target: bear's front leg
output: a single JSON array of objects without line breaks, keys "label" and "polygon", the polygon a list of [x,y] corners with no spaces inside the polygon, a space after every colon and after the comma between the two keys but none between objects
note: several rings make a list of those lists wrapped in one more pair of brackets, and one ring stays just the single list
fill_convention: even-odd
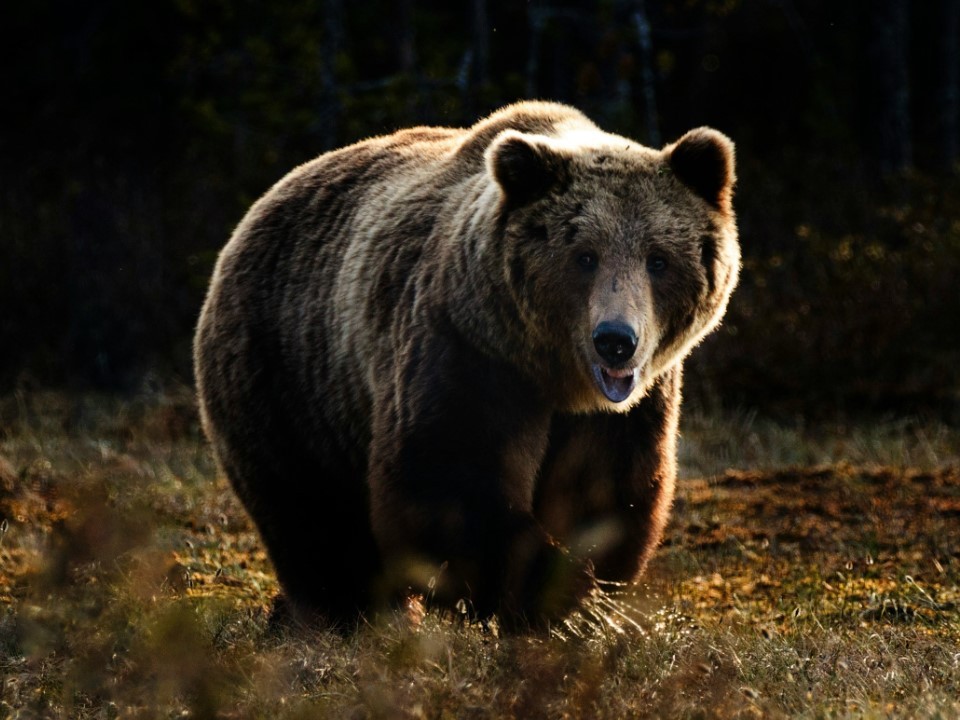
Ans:
[{"label": "bear's front leg", "polygon": [[497,614],[504,627],[540,626],[567,613],[593,586],[589,563],[573,557],[549,537],[532,515],[533,485],[546,445],[550,416],[537,392],[508,366],[449,347],[412,354],[375,404],[368,479],[371,497],[372,526],[384,558],[387,586],[391,592],[424,592],[431,601],[453,607],[462,598],[479,618]]},{"label": "bear's front leg", "polygon": [[676,440],[681,388],[681,368],[677,366],[662,376],[640,402],[627,413],[601,413],[590,415],[558,415],[552,422],[549,442],[537,486],[534,506],[536,516],[546,531],[569,547],[574,555],[592,560],[598,580],[634,581],[643,570],[660,540],[673,497],[676,471]]}]

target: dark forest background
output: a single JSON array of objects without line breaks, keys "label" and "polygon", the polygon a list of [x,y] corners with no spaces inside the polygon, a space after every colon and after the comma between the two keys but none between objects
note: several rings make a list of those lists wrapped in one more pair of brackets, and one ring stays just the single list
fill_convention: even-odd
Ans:
[{"label": "dark forest background", "polygon": [[656,147],[701,124],[714,125],[737,141],[740,182],[736,201],[745,256],[743,279],[723,328],[699,348],[687,368],[688,398],[706,405],[761,407],[772,413],[930,412],[960,420],[960,0],[668,0],[565,1],[307,0],[267,3],[244,0],[90,0],[80,3],[34,0],[0,9],[0,83],[0,390],[44,386],[136,392],[146,382],[191,381],[190,336],[217,252],[250,203],[293,166],[335,146],[411,124],[466,125],[506,102],[533,97],[568,101],[605,127]]}]

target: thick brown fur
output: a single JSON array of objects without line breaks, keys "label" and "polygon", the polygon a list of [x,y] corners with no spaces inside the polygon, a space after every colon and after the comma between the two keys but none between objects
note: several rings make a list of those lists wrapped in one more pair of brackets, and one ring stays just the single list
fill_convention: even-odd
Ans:
[{"label": "thick brown fur", "polygon": [[[498,613],[504,623],[542,623],[563,615],[592,587],[593,577],[627,581],[637,578],[657,544],[672,500],[682,358],[720,321],[737,278],[740,257],[732,208],[733,145],[719,132],[701,127],[660,151],[602,132],[577,110],[557,104],[526,102],[507,107],[468,129],[413,128],[328,153],[292,171],[252,207],[220,255],[196,335],[196,370],[203,422],[223,469],[259,528],[288,599],[302,614],[344,623],[409,591],[425,592],[440,604],[465,599],[480,617]],[[638,343],[631,359],[615,366],[597,356],[594,334],[605,320],[631,327]],[[633,377],[627,398],[611,400],[599,387],[599,371]]]}]

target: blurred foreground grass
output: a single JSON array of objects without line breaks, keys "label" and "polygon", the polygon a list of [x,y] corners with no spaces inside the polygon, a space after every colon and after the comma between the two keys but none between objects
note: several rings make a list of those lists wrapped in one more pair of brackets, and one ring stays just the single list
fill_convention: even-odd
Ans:
[{"label": "blurred foreground grass", "polygon": [[215,467],[199,431],[189,389],[122,402],[105,397],[23,394],[0,400],[0,717],[125,718],[242,718],[911,717],[960,717],[960,430],[931,422],[898,419],[810,427],[769,422],[750,413],[711,415],[688,411],[680,451],[683,478],[668,535],[642,587],[614,594],[624,618],[592,624],[586,633],[507,638],[430,613],[417,627],[401,616],[380,619],[349,636],[276,630],[266,622],[276,583],[252,527]]}]

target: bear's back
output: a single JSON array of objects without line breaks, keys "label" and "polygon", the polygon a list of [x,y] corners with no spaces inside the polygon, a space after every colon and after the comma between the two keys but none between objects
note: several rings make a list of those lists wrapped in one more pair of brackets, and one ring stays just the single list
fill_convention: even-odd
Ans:
[{"label": "bear's back", "polygon": [[[224,354],[223,362],[200,362],[212,373],[222,371],[232,350],[216,347],[216,338],[244,339],[243,368],[235,368],[234,379],[263,378],[267,395],[294,416],[312,419],[302,424],[306,432],[320,424],[336,427],[345,445],[365,446],[368,433],[371,360],[381,354],[377,346],[389,346],[389,332],[406,293],[416,292],[414,278],[424,261],[424,248],[433,236],[447,236],[450,217],[468,187],[493,183],[485,176],[484,153],[496,136],[506,129],[550,135],[569,129],[597,129],[579,111],[554,103],[525,102],[504,108],[469,128],[416,127],[365,140],[325,154],[294,169],[257,201],[237,228],[218,261],[198,339],[198,356]],[[320,407],[336,410],[333,416],[315,417]]]}]

